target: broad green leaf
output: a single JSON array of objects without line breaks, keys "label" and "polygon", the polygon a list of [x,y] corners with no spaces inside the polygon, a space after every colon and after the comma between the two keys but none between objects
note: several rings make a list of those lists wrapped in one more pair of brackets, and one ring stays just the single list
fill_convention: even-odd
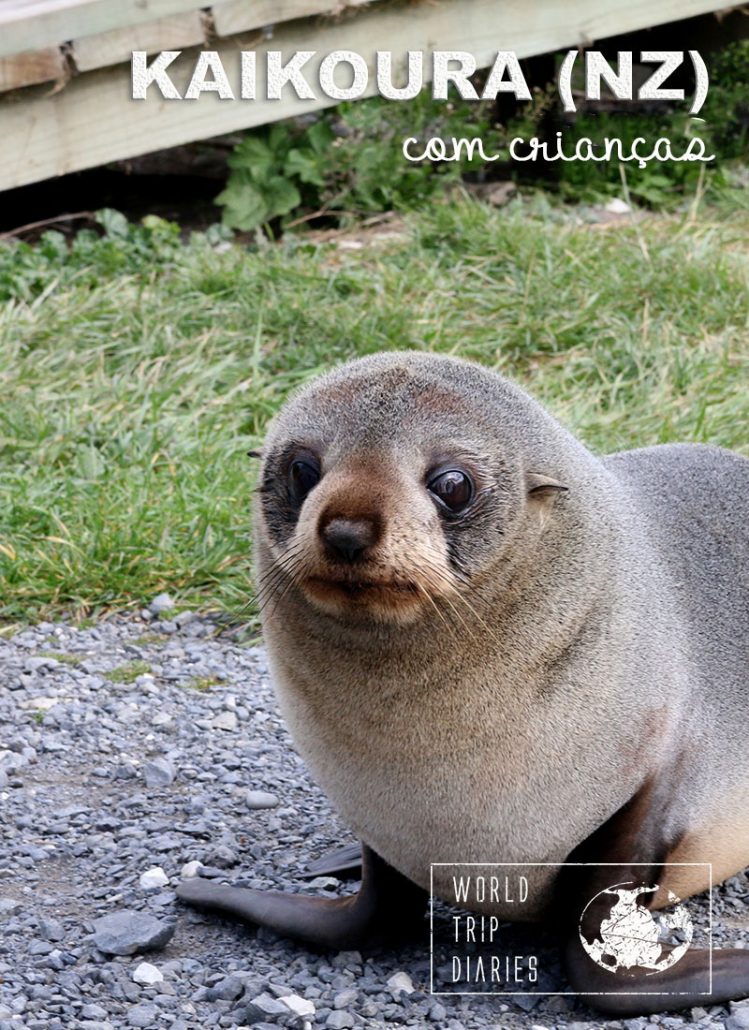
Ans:
[{"label": "broad green leaf", "polygon": [[301,196],[297,188],[285,178],[277,175],[269,184],[264,196],[270,213],[270,217],[287,214],[301,203]]},{"label": "broad green leaf", "polygon": [[216,199],[217,203],[224,205],[223,220],[225,224],[237,229],[248,231],[260,225],[270,217],[269,208],[264,195],[253,186],[247,183],[239,184],[231,183]]},{"label": "broad green leaf", "polygon": [[284,171],[287,176],[295,176],[303,182],[321,187],[325,185],[325,179],[324,170],[319,159],[311,149],[295,149],[289,150],[284,166]]}]

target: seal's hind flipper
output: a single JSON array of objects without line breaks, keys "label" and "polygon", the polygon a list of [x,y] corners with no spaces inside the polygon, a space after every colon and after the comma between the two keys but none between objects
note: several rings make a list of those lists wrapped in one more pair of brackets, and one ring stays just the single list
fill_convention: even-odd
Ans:
[{"label": "seal's hind flipper", "polygon": [[251,889],[219,884],[214,881],[198,877],[183,881],[177,888],[177,896],[186,903],[269,928],[278,933],[317,947],[340,950],[380,945],[422,927],[428,893],[404,877],[368,848],[362,846],[362,884],[357,894],[331,898]]},{"label": "seal's hind flipper", "polygon": [[[594,939],[607,913],[599,907],[596,926],[591,925],[596,906],[590,905],[583,921],[569,933],[564,952],[568,977],[573,989],[592,1007],[616,1019],[700,1006],[716,1005],[745,998],[749,993],[749,951],[733,948],[707,949],[691,948],[671,966],[667,967],[665,961],[674,949],[665,944],[662,950],[664,963],[659,971],[652,972],[649,967],[637,967],[637,972],[610,966],[604,969],[591,958],[591,953],[582,943],[583,933],[589,942]],[[604,881],[609,884],[613,881],[637,887],[652,882],[652,875],[643,877],[639,864],[629,865],[609,865],[605,879],[591,880],[587,895],[594,895]],[[586,920],[590,925],[590,933],[585,930]]]},{"label": "seal's hind flipper", "polygon": [[[617,938],[627,946],[630,941],[647,946],[651,941],[648,931],[642,929],[669,856],[680,840],[669,811],[670,794],[652,776],[626,804],[570,854],[557,882],[561,921],[565,935],[564,953],[570,984],[592,1007],[617,1018],[723,1003],[749,996],[749,950],[733,949],[706,949],[661,945],[660,955],[635,959],[630,955],[619,956]],[[631,895],[635,920],[627,926],[625,913],[617,913],[617,922],[612,921],[611,895]],[[603,965],[600,943],[604,942],[603,954],[609,954],[616,961]],[[642,895],[642,905],[634,907],[634,895]],[[679,949],[682,954],[669,965],[670,957]],[[614,940],[609,940],[613,922]]]},{"label": "seal's hind flipper", "polygon": [[221,884],[197,877],[179,884],[176,892],[180,900],[196,907],[269,928],[281,935],[324,948],[343,949],[358,947],[362,942],[362,934],[366,929],[366,921],[356,909],[355,896],[334,899],[271,891],[264,891]]},{"label": "seal's hind flipper", "polygon": [[356,843],[335,849],[308,863],[306,869],[301,874],[305,879],[310,879],[320,876],[333,876],[341,880],[354,880],[361,879],[362,873],[362,851],[360,843]]}]

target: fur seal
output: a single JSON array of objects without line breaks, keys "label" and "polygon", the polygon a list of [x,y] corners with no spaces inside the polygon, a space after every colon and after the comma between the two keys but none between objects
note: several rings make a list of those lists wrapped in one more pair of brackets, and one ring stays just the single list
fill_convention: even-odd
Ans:
[{"label": "fur seal", "polygon": [[[559,920],[570,983],[600,1009],[619,1016],[703,1004],[705,954],[694,950],[670,968],[611,990],[611,974],[592,961],[579,942],[580,913],[597,892],[616,882],[665,887],[683,897],[709,886],[705,868],[662,864],[711,862],[715,883],[749,864],[749,529],[749,460],[720,448],[670,444],[596,457],[520,387],[477,364],[411,351],[377,355],[346,364],[303,389],[285,405],[268,431],[258,489],[254,535],[265,633],[278,700],[295,741],[315,778],[363,844],[363,881],[358,895],[333,900],[188,881],[177,891],[185,901],[238,916],[318,946],[347,947],[385,938],[394,914],[402,927],[422,922],[431,862],[579,862],[561,874],[552,866],[536,869],[532,904],[522,918]],[[749,951],[727,949],[714,952],[711,1004],[749,995]],[[498,899],[489,909],[503,919],[517,919],[517,910]],[[436,870],[435,894],[452,896]]]}]

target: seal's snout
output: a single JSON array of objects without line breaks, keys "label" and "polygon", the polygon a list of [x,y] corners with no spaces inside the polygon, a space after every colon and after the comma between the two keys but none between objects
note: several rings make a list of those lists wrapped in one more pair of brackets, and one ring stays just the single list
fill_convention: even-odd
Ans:
[{"label": "seal's snout", "polygon": [[352,564],[367,557],[368,553],[376,544],[380,534],[378,521],[370,517],[347,518],[343,517],[334,517],[321,522],[319,532],[326,551],[333,559]]}]

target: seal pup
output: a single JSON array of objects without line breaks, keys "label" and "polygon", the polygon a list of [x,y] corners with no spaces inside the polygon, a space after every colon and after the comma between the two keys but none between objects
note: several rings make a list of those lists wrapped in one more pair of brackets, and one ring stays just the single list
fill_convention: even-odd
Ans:
[{"label": "seal pup", "polygon": [[[518,386],[479,365],[413,351],[378,355],[350,362],[303,389],[284,406],[266,434],[255,515],[256,558],[271,671],[283,714],[311,773],[362,843],[362,887],[354,897],[328,899],[236,888],[198,879],[180,885],[178,896],[323,947],[351,947],[385,939],[395,919],[401,928],[422,922],[431,862],[578,862],[561,873],[551,865],[533,870],[533,903],[521,911],[498,900],[487,909],[504,919],[557,919],[562,933],[569,980],[594,1005],[615,1016],[704,1004],[705,954],[692,950],[673,967],[612,988],[611,973],[593,962],[580,943],[579,915],[595,916],[590,899],[614,883],[661,887],[683,897],[709,886],[705,868],[663,864],[712,862],[715,882],[749,864],[749,688],[746,681],[749,620],[749,460],[719,448],[673,444],[596,457]],[[711,1004],[749,995],[749,951],[727,949],[714,952]],[[435,869],[434,893],[450,899],[448,878]]]}]

